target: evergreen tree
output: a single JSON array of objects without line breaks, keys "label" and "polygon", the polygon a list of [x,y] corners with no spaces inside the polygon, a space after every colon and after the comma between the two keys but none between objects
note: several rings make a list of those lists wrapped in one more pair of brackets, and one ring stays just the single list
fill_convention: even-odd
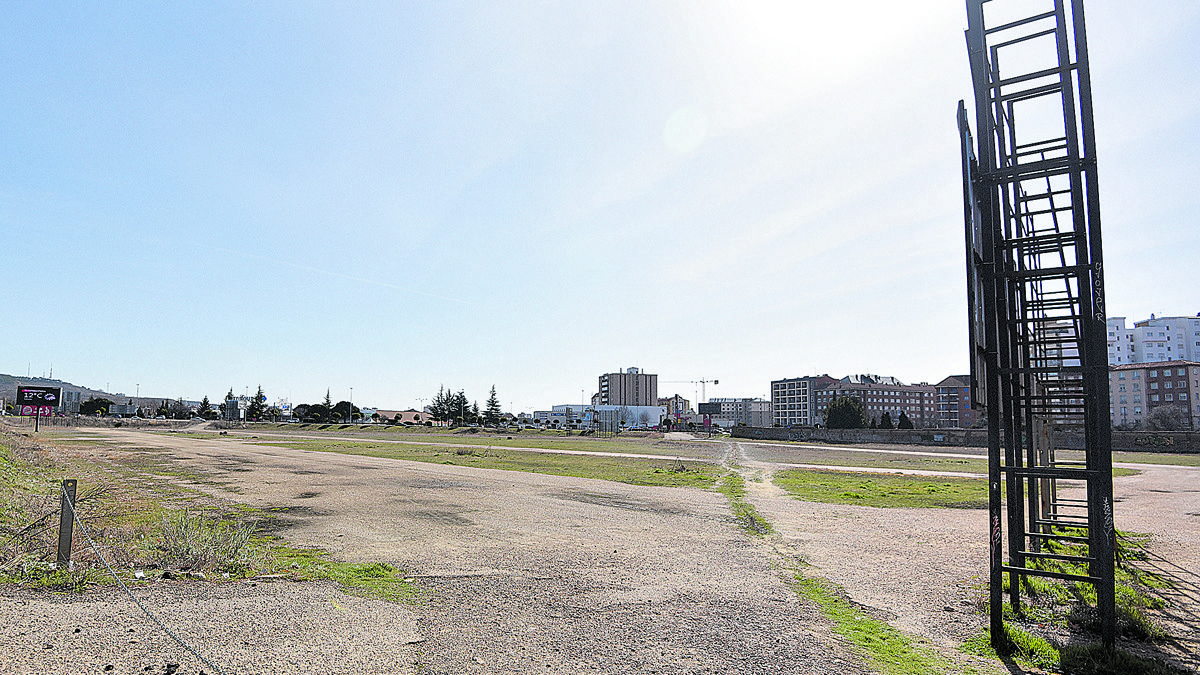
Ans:
[{"label": "evergreen tree", "polygon": [[249,421],[261,421],[266,412],[266,404],[265,406],[266,397],[260,384],[255,395],[248,407],[246,413],[246,419]]},{"label": "evergreen tree", "polygon": [[197,415],[205,419],[212,419],[214,412],[209,399],[206,394],[202,400],[200,405],[197,410]]},{"label": "evergreen tree", "polygon": [[914,428],[913,424],[907,416],[905,411],[901,410],[899,418],[897,428],[902,429],[912,429]]},{"label": "evergreen tree", "polygon": [[880,429],[892,429],[894,428],[889,411],[884,411],[881,416],[878,425]]},{"label": "evergreen tree", "polygon": [[867,419],[862,402],[859,398],[851,396],[838,396],[830,403],[825,413],[825,427],[830,428],[839,428],[854,429],[866,427]]},{"label": "evergreen tree", "polygon": [[490,425],[498,425],[502,417],[502,410],[496,392],[494,384],[491,388],[489,397],[486,404],[486,408],[484,414],[484,423]]}]

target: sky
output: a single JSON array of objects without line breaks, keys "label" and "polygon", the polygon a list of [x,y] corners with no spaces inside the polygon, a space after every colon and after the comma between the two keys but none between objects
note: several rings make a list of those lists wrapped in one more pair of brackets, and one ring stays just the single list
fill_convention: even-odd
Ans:
[{"label": "sky", "polygon": [[[871,373],[930,383],[968,370],[960,162],[955,114],[959,98],[972,105],[962,0],[852,3],[735,0],[540,2],[15,3],[0,24],[0,265],[6,326],[0,333],[0,374],[47,376],[106,391],[196,400],[263,390],[270,401],[317,402],[325,396],[383,409],[420,408],[443,386],[484,404],[493,385],[505,410],[530,412],[591,397],[600,374],[636,367],[659,376],[659,393],[695,399],[702,379],[707,397],[768,397],[770,380],[816,374]],[[1200,2],[1088,0],[1087,10],[1109,315],[1139,318],[1200,313],[1200,289],[1192,273],[1200,243],[1195,203],[1200,188]]]}]

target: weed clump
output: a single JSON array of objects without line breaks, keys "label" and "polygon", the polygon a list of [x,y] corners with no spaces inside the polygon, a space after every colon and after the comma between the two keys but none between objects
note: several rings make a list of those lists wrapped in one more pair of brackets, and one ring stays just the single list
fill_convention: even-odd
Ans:
[{"label": "weed clump", "polygon": [[196,571],[210,571],[234,573],[241,573],[249,569],[250,563],[244,554],[255,533],[256,525],[252,522],[238,522],[214,521],[186,510],[163,518],[162,527],[162,542],[159,548],[158,563],[165,568],[175,568]]}]

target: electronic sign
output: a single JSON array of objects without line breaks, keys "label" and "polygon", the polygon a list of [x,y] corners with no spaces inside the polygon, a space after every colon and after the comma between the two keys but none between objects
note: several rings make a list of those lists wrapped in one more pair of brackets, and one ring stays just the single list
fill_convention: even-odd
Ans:
[{"label": "electronic sign", "polygon": [[61,404],[61,388],[53,387],[19,386],[17,390],[17,396],[15,408],[18,414],[24,416],[49,416]]}]

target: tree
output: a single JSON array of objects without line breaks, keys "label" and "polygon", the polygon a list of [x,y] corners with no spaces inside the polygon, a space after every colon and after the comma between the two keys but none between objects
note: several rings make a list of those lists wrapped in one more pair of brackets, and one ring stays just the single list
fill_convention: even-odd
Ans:
[{"label": "tree", "polygon": [[224,402],[218,405],[221,418],[228,418],[231,408],[231,403],[235,398],[231,388],[224,398]]},{"label": "tree", "polygon": [[106,414],[114,402],[106,398],[97,398],[93,396],[80,404],[80,414],[87,415],[101,415]]},{"label": "tree", "polygon": [[357,418],[361,418],[361,413],[358,407],[353,405],[348,401],[343,400],[337,403],[330,412],[333,419],[339,419],[344,422],[350,422]]},{"label": "tree", "polygon": [[880,418],[878,427],[881,429],[892,429],[894,428],[889,411],[884,411]]},{"label": "tree", "polygon": [[867,420],[862,402],[859,398],[851,396],[838,396],[830,403],[825,413],[825,427],[830,428],[840,428],[851,429],[864,428]]},{"label": "tree", "polygon": [[182,398],[179,399],[171,403],[169,407],[168,417],[172,419],[181,420],[186,420],[191,416],[192,410],[184,403]]},{"label": "tree", "polygon": [[631,425],[633,423],[634,419],[633,411],[628,407],[623,405],[618,410],[618,419],[619,425],[623,427]]},{"label": "tree", "polygon": [[494,384],[491,388],[484,414],[484,423],[490,425],[498,425],[502,417],[502,410],[497,395]]},{"label": "tree", "polygon": [[905,411],[901,410],[900,413],[897,425],[897,429],[913,429],[914,426],[910,419],[906,415]]},{"label": "tree", "polygon": [[266,404],[265,406],[266,397],[260,384],[255,395],[248,407],[247,406],[246,417],[247,421],[261,421],[266,413]]},{"label": "tree", "polygon": [[155,413],[156,416],[166,417],[170,414],[169,403],[167,400],[163,400],[158,408]]},{"label": "tree", "polygon": [[215,416],[215,412],[211,405],[209,399],[206,394],[202,400],[200,405],[197,410],[197,415],[205,419],[212,420]]},{"label": "tree", "polygon": [[1190,428],[1190,420],[1187,408],[1176,405],[1162,405],[1152,409],[1141,422],[1147,431],[1177,431]]}]

